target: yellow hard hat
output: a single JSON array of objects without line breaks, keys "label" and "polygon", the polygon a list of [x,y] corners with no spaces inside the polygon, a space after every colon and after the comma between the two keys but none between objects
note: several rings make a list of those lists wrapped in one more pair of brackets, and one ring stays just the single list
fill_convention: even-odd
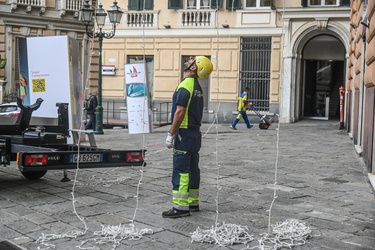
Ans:
[{"label": "yellow hard hat", "polygon": [[208,76],[213,70],[213,65],[212,63],[207,57],[203,56],[196,56],[195,58],[195,62],[197,66],[197,74],[199,78],[204,78]]}]

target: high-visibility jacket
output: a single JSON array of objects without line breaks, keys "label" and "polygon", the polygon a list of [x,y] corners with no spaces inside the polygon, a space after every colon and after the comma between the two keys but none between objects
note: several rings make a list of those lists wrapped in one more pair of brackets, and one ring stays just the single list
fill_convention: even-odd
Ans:
[{"label": "high-visibility jacket", "polygon": [[238,111],[246,111],[246,105],[248,97],[247,93],[245,92],[241,94],[238,98]]}]

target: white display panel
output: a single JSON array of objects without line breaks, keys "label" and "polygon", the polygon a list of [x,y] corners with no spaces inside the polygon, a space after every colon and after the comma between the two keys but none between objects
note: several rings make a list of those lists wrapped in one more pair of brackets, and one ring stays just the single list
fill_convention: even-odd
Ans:
[{"label": "white display panel", "polygon": [[146,67],[144,63],[138,63],[134,64],[125,64],[125,74],[127,103],[128,121],[128,125],[129,133],[150,133],[152,129],[149,109],[150,105],[149,104],[147,82],[147,75]]}]

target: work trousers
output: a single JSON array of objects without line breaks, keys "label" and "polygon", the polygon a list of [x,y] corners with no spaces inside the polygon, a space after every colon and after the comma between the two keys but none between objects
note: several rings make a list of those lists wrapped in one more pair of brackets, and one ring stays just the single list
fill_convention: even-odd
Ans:
[{"label": "work trousers", "polygon": [[187,129],[179,129],[176,135],[174,143],[173,162],[172,184],[173,186],[173,198],[174,208],[180,210],[189,210],[189,206],[197,206],[199,203],[199,190],[200,180],[199,157],[199,151],[201,147],[201,132]]},{"label": "work trousers", "polygon": [[247,128],[250,128],[250,123],[247,116],[246,111],[239,111],[237,116],[234,120],[232,124],[232,125],[234,128],[242,117],[243,119],[246,124]]}]

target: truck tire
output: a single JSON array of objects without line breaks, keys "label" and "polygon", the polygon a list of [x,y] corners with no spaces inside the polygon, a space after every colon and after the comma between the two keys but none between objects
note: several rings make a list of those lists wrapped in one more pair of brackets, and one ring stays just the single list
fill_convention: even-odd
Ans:
[{"label": "truck tire", "polygon": [[42,177],[46,174],[47,170],[43,170],[45,171],[33,171],[25,172],[21,172],[24,177],[28,179],[33,180],[38,179]]}]

